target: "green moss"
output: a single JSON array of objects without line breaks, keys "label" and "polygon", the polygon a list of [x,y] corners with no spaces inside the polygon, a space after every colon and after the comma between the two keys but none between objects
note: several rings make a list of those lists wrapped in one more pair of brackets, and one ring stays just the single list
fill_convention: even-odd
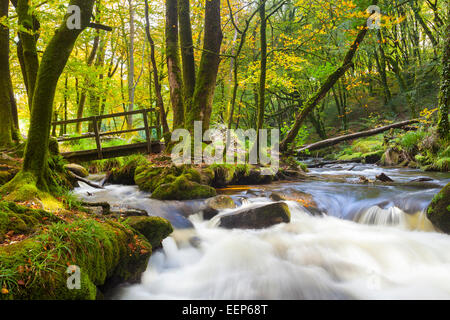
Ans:
[{"label": "green moss", "polygon": [[450,234],[450,182],[434,197],[427,211],[427,215],[430,221],[438,228],[444,232]]},{"label": "green moss", "polygon": [[145,216],[141,217],[130,217],[124,222],[134,229],[139,232],[149,241],[153,248],[159,247],[161,245],[161,241],[168,236],[173,232],[173,228],[169,221],[160,217],[153,217],[155,216],[147,217]]},{"label": "green moss", "polygon": [[402,148],[411,153],[418,149],[419,144],[424,140],[427,135],[427,132],[419,130],[417,131],[409,131],[399,138],[399,143]]},{"label": "green moss", "polygon": [[356,141],[352,144],[352,148],[353,152],[361,152],[362,154],[369,153],[381,150],[383,147],[383,139],[381,135],[379,135],[379,136],[362,139]]},{"label": "green moss", "polygon": [[440,171],[444,172],[448,172],[450,167],[450,157],[442,157],[444,158],[439,158],[435,163],[435,168]]},{"label": "green moss", "polygon": [[360,152],[354,152],[356,153],[349,154],[345,154],[339,157],[338,156],[338,160],[347,161],[356,160],[361,158],[362,157],[362,153]]},{"label": "green moss", "polygon": [[164,200],[181,200],[198,199],[202,199],[212,197],[216,195],[216,190],[209,186],[203,185],[199,183],[191,181],[184,174],[178,177],[171,183],[161,185],[156,188],[151,197],[155,199]]},{"label": "green moss", "polygon": [[59,221],[61,220],[54,215],[43,210],[38,210],[25,207],[19,206],[13,202],[1,201],[0,204],[0,242],[4,241],[6,233],[11,232],[14,234],[23,234],[27,235],[35,232],[45,225]]},{"label": "green moss", "polygon": [[[8,289],[8,294],[1,294],[0,299],[95,299],[97,294],[97,286],[101,286],[110,281],[136,281],[146,268],[151,252],[151,245],[144,237],[131,230],[126,225],[109,220],[103,221],[98,221],[88,218],[79,218],[70,223],[60,222],[51,224],[41,233],[23,241],[0,248],[0,275],[0,287]],[[81,290],[69,290],[66,285],[68,276],[66,272],[68,265],[77,265],[81,271]]]},{"label": "green moss", "polygon": [[[217,187],[223,187],[228,185],[232,183],[237,167],[236,165],[226,164],[214,164],[209,166],[209,168],[214,171],[214,178],[213,185]],[[238,174],[240,174],[244,171],[248,171],[246,167],[239,166]]]},{"label": "green moss", "polygon": [[134,180],[136,168],[140,166],[146,167],[150,164],[146,158],[142,155],[136,155],[127,158],[124,164],[119,167],[111,169],[111,174],[109,180],[109,182],[117,184],[135,185],[135,180]]},{"label": "green moss", "polygon": [[370,152],[363,154],[361,157],[365,163],[369,163],[372,164],[376,163],[381,160],[382,156],[383,156],[384,152],[383,150],[377,150],[379,151]]}]

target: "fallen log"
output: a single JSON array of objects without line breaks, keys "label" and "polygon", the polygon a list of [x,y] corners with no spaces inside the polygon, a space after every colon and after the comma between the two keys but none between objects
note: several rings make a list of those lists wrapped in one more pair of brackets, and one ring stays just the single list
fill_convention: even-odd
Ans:
[{"label": "fallen log", "polygon": [[354,163],[358,163],[362,162],[362,158],[355,158],[357,159],[347,160],[341,160],[325,161],[314,164],[311,164],[306,167],[310,168],[322,168],[323,166],[337,164],[343,164]]},{"label": "fallen log", "polygon": [[416,119],[410,120],[400,122],[390,125],[361,132],[355,133],[333,138],[328,139],[308,145],[295,151],[300,154],[307,150],[312,151],[321,149],[327,147],[333,146],[345,141],[353,140],[359,138],[371,136],[387,131],[391,129],[400,128],[419,122],[421,120]]},{"label": "fallen log", "polygon": [[85,183],[94,188],[100,189],[104,189],[105,188],[93,182],[81,177],[70,171],[67,171],[70,176],[74,179],[78,181],[84,182]]}]

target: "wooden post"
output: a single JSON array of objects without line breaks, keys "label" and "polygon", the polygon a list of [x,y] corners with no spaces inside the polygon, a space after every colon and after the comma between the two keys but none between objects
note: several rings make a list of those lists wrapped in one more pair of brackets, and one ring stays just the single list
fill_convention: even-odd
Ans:
[{"label": "wooden post", "polygon": [[98,121],[97,116],[94,116],[92,122],[93,120],[93,125],[95,136],[97,148],[98,157],[99,159],[103,159],[102,149],[101,144],[100,138],[98,125]]},{"label": "wooden post", "polygon": [[146,135],[147,147],[147,152],[150,153],[152,152],[151,139],[151,134],[149,129],[148,120],[148,115],[147,110],[143,110],[143,116],[145,131]]}]

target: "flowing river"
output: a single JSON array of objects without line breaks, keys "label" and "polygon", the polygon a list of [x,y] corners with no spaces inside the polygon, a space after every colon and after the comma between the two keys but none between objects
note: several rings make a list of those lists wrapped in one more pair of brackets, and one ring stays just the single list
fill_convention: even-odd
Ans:
[{"label": "flowing river", "polygon": [[[149,194],[139,191],[136,186],[109,185],[103,190],[96,190],[84,184],[75,190],[78,197],[90,202],[107,201],[115,208],[129,207],[147,210],[150,215],[157,215],[170,219],[175,229],[174,233],[163,241],[163,248],[154,251],[140,284],[122,286],[110,295],[114,299],[450,299],[450,236],[437,232],[426,218],[425,211],[433,196],[450,181],[449,173],[426,173],[408,169],[385,169],[373,165],[347,164],[311,170],[310,174],[318,179],[295,182],[283,182],[247,188],[225,190],[238,205],[238,209],[226,209],[210,221],[203,220],[201,210],[204,201],[178,201],[162,202],[148,198]],[[243,208],[272,202],[269,197],[271,193],[284,191],[304,192],[312,195],[317,208],[314,216],[309,208],[296,201],[287,201],[291,214],[291,222],[262,230],[228,230],[217,227],[221,215]],[[356,184],[359,177],[364,176],[372,180],[382,172],[394,179],[399,185]]]}]

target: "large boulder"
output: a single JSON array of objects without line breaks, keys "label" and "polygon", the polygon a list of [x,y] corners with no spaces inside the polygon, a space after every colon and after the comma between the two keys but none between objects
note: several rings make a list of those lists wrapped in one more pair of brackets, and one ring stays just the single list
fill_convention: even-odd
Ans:
[{"label": "large boulder", "polygon": [[287,204],[281,202],[277,202],[252,208],[242,209],[229,215],[221,216],[219,226],[224,228],[231,229],[237,228],[244,229],[264,229],[280,223],[289,223],[291,215]]},{"label": "large boulder", "polygon": [[429,219],[433,224],[436,227],[448,234],[450,234],[450,182],[434,197],[427,211],[427,215]]},{"label": "large boulder", "polygon": [[72,163],[70,164],[65,165],[65,169],[83,178],[89,176],[89,171],[82,166],[74,163]]}]

